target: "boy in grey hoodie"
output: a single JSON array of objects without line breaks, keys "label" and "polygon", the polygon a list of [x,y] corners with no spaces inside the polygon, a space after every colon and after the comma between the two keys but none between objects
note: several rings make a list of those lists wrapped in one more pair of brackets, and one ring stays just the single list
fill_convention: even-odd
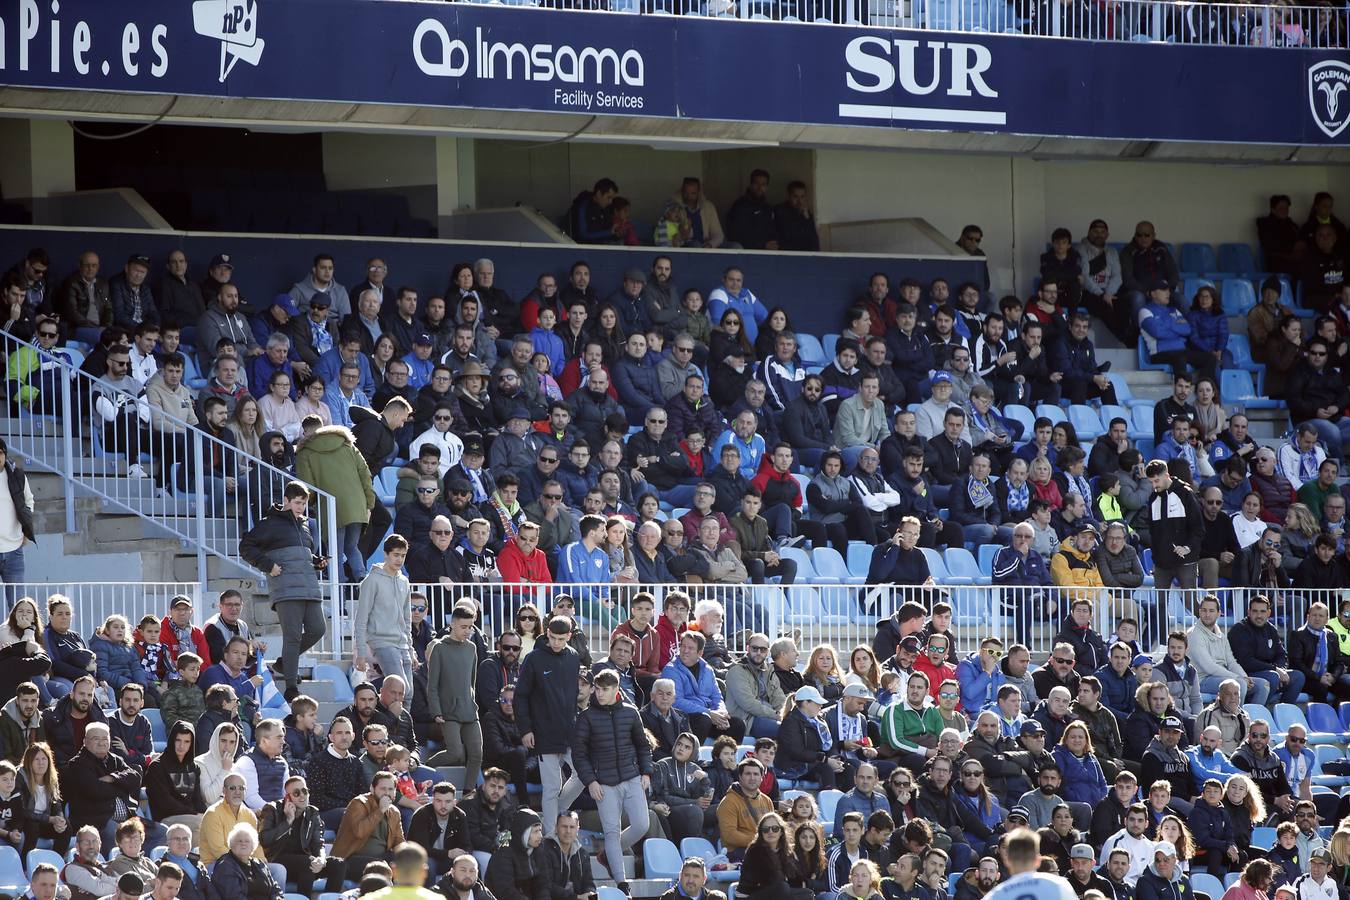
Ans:
[{"label": "boy in grey hoodie", "polygon": [[371,569],[360,585],[354,622],[353,647],[355,665],[359,668],[363,662],[375,661],[385,676],[396,674],[401,675],[407,688],[406,702],[411,703],[413,688],[410,582],[401,572],[410,545],[404,537],[393,533],[384,542],[385,561]]}]

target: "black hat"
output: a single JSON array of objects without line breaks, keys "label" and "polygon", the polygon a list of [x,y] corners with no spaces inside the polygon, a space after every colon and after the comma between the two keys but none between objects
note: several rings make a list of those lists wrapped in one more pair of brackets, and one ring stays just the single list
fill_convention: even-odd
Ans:
[{"label": "black hat", "polygon": [[316,292],[309,298],[309,307],[315,307],[328,308],[332,306],[331,298],[329,294],[325,292]]},{"label": "black hat", "polygon": [[145,890],[145,885],[144,880],[140,876],[133,872],[126,872],[118,879],[117,886],[119,891],[124,893],[140,896]]},{"label": "black hat", "polygon": [[127,265],[141,265],[148,269],[150,266],[150,259],[147,255],[141,254],[132,254],[127,261]]},{"label": "black hat", "polygon": [[234,269],[229,254],[217,254],[210,260],[209,268],[214,268],[219,266],[223,266],[230,269]]},{"label": "black hat", "polygon": [[1168,716],[1161,721],[1160,725],[1160,729],[1174,730],[1179,731],[1184,730],[1180,718],[1173,716]]},{"label": "black hat", "polygon": [[467,456],[472,454],[481,456],[485,454],[483,443],[479,440],[474,439],[465,442],[463,455]]}]

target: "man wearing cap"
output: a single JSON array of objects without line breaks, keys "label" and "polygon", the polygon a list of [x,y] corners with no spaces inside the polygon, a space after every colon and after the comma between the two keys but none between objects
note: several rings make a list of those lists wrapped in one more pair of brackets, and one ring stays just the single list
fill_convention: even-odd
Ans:
[{"label": "man wearing cap", "polygon": [[325,294],[316,294],[311,297],[309,308],[302,314],[294,315],[289,319],[286,330],[292,342],[293,353],[306,367],[306,374],[315,369],[321,357],[339,344],[339,331],[337,319],[330,315],[330,298]]},{"label": "man wearing cap", "polygon": [[1142,759],[1141,783],[1150,786],[1161,779],[1171,784],[1172,804],[1184,814],[1189,814],[1191,804],[1185,799],[1194,796],[1195,783],[1189,759],[1179,746],[1183,735],[1183,722],[1178,716],[1166,716],[1160,724],[1158,733],[1145,748]]},{"label": "man wearing cap", "polygon": [[108,287],[113,316],[113,324],[131,331],[143,321],[158,322],[158,311],[149,286],[146,282],[150,266],[149,256],[134,253],[127,261],[123,271],[109,280]]},{"label": "man wearing cap", "polygon": [[1096,859],[1095,853],[1091,845],[1084,843],[1076,843],[1069,851],[1069,872],[1066,879],[1080,898],[1089,890],[1097,890],[1110,899],[1113,895],[1113,890],[1109,882],[1095,871]]},{"label": "man wearing cap", "polygon": [[1065,591],[1067,597],[1073,600],[1082,599],[1092,600],[1104,586],[1097,564],[1097,528],[1093,522],[1085,518],[1078,523],[1072,536],[1065,539],[1050,561],[1050,571],[1054,585],[1070,589]]},{"label": "man wearing cap", "polygon": [[411,350],[402,357],[402,362],[408,366],[408,376],[407,385],[414,394],[430,384],[433,371],[436,365],[433,354],[435,348],[433,336],[424,331],[418,330],[411,334]]},{"label": "man wearing cap", "polygon": [[506,416],[503,429],[492,443],[489,464],[495,478],[510,473],[518,478],[525,477],[533,466],[543,444],[542,438],[531,428],[532,417],[525,407],[519,406],[510,410]]},{"label": "man wearing cap", "polygon": [[1135,884],[1135,900],[1184,900],[1194,896],[1189,878],[1183,872],[1177,861],[1177,852],[1175,846],[1167,841],[1159,841],[1153,847],[1151,864],[1140,875]]},{"label": "man wearing cap", "polygon": [[637,267],[630,267],[623,273],[622,286],[607,297],[605,302],[614,307],[619,316],[619,323],[624,334],[642,334],[652,325],[647,306],[641,297],[647,282],[647,274]]},{"label": "man wearing cap", "polygon": [[1300,876],[1294,881],[1292,886],[1296,900],[1339,900],[1339,888],[1335,880],[1328,876],[1333,863],[1333,857],[1327,848],[1319,848],[1307,854],[1307,873]]},{"label": "man wearing cap", "polygon": [[[334,314],[341,320],[352,313],[352,306],[348,290],[334,279],[335,269],[333,257],[327,253],[319,253],[314,257],[310,274],[292,286],[290,296],[301,311],[307,310],[310,299],[316,294],[323,293],[329,297]],[[377,294],[377,311],[379,306]]]},{"label": "man wearing cap", "polygon": [[229,283],[220,285],[217,296],[197,323],[197,342],[199,366],[202,372],[208,372],[215,363],[217,345],[222,338],[227,338],[234,343],[242,359],[260,355],[263,351],[256,339],[246,317],[240,311],[241,300],[238,287]]}]

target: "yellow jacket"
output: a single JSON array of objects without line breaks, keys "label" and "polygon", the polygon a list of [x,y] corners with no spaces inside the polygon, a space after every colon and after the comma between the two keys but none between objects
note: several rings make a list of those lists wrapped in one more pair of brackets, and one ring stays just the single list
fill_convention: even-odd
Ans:
[{"label": "yellow jacket", "polygon": [[[236,814],[223,799],[210,806],[204,815],[199,830],[199,850],[202,864],[209,866],[219,858],[229,852],[228,843],[228,836],[231,829],[240,822],[247,822],[257,829],[258,821],[255,815],[248,807],[241,803]],[[253,854],[254,858],[267,861],[260,844]]]},{"label": "yellow jacket", "polygon": [[1065,592],[1070,600],[1083,599],[1094,599],[1095,593],[1087,588],[1098,589],[1105,587],[1097,566],[1094,554],[1081,552],[1074,547],[1073,538],[1071,537],[1062,542],[1060,549],[1051,558],[1050,571],[1053,582],[1056,586],[1085,589]]}]

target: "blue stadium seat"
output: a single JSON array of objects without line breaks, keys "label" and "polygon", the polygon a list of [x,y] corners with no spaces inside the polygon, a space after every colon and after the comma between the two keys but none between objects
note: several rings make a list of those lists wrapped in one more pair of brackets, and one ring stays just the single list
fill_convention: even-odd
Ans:
[{"label": "blue stadium seat", "polygon": [[29,852],[27,856],[27,871],[30,877],[37,864],[45,862],[55,866],[59,873],[65,864],[61,855],[52,850],[39,848]]},{"label": "blue stadium seat", "polygon": [[350,702],[354,700],[354,696],[348,676],[345,672],[336,666],[329,664],[317,664],[313,670],[313,676],[316,681],[328,681],[335,685],[333,692],[335,702]]},{"label": "blue stadium seat", "polygon": [[667,879],[673,881],[678,879],[682,863],[682,858],[676,845],[667,839],[652,838],[643,842],[643,863],[645,876],[650,879]]},{"label": "blue stadium seat", "polygon": [[1273,847],[1276,837],[1276,829],[1272,827],[1255,827],[1252,829],[1251,846],[1257,848],[1264,850],[1268,850]]},{"label": "blue stadium seat", "polygon": [[167,746],[167,735],[161,712],[158,708],[147,707],[141,711],[150,723],[152,730],[152,740],[154,751],[158,753],[163,752]]},{"label": "blue stadium seat", "polygon": [[839,333],[827,333],[822,338],[822,348],[830,361],[834,359],[837,343],[840,337]]},{"label": "blue stadium seat", "polygon": [[829,578],[840,584],[861,584],[865,582],[865,577],[859,577],[851,574],[842,556],[833,547],[826,546],[814,548],[811,553],[812,563],[818,575],[822,578]]},{"label": "blue stadium seat", "polygon": [[1207,286],[1215,289],[1217,294],[1217,287],[1213,279],[1186,276],[1183,280],[1181,287],[1181,292],[1183,297],[1183,301],[1181,305],[1183,309],[1189,309],[1192,301],[1199,289]]},{"label": "blue stadium seat", "polygon": [[[1218,250],[1218,265],[1222,271],[1234,273],[1242,276],[1251,277],[1257,274],[1258,269],[1252,247],[1245,243],[1220,243]],[[1225,308],[1230,310],[1225,303]]]},{"label": "blue stadium seat", "polygon": [[[794,615],[794,624],[850,625],[863,621],[868,621],[869,617],[865,616],[859,602],[857,589],[853,587],[824,585],[813,588],[802,588],[790,587],[786,589],[791,593],[801,591],[809,592],[817,596],[815,616],[802,622]],[[822,608],[824,614],[819,613]]]},{"label": "blue stadium seat", "polygon": [[1342,727],[1342,731],[1350,732],[1350,702],[1343,701],[1338,704],[1338,713]]},{"label": "blue stadium seat", "polygon": [[1246,369],[1255,373],[1255,382],[1258,395],[1264,394],[1264,375],[1266,371],[1266,365],[1255,363],[1251,353],[1249,338],[1246,334],[1230,333],[1228,348],[1236,368]]},{"label": "blue stadium seat", "polygon": [[1287,732],[1292,725],[1301,725],[1307,734],[1308,740],[1310,744],[1336,743],[1341,741],[1339,729],[1332,733],[1323,732],[1315,730],[1310,726],[1302,708],[1296,704],[1288,703],[1277,703],[1274,709],[1275,724],[1281,732]]},{"label": "blue stadium seat", "polygon": [[833,357],[827,355],[819,340],[812,334],[803,331],[797,333],[799,357],[804,365],[827,365]]},{"label": "blue stadium seat", "polygon": [[[1042,404],[1038,404],[1035,409],[1035,414],[1037,418],[1048,418],[1054,424],[1060,424],[1068,421],[1068,416],[1064,409],[1058,405]],[[1032,435],[1029,433],[1024,436],[1029,439]]]},{"label": "blue stadium seat", "polygon": [[838,804],[844,795],[842,791],[835,789],[827,789],[819,792],[817,799],[821,823],[826,834],[829,835],[833,833],[833,825],[834,815]]},{"label": "blue stadium seat", "polygon": [[1150,402],[1146,405],[1140,405],[1133,407],[1131,411],[1133,417],[1132,432],[1142,437],[1153,437],[1153,420],[1154,404]]},{"label": "blue stadium seat", "polygon": [[1143,371],[1169,371],[1169,366],[1161,363],[1154,363],[1150,361],[1145,342],[1143,337],[1139,337],[1137,347],[1137,367]]},{"label": "blue stadium seat", "polygon": [[[616,886],[602,885],[597,887],[597,894],[598,900],[627,900],[628,896]],[[709,872],[710,880],[714,874],[722,874]]]},{"label": "blue stadium seat", "polygon": [[1220,372],[1220,394],[1225,404],[1239,403],[1251,409],[1274,409],[1283,405],[1283,401],[1274,400],[1260,395],[1248,369],[1244,368],[1224,369]]},{"label": "blue stadium seat", "polygon": [[920,548],[928,563],[931,575],[939,584],[948,585],[965,585],[973,583],[970,578],[957,578],[949,573],[942,555],[932,548]]},{"label": "blue stadium seat", "polygon": [[19,853],[15,848],[7,844],[0,847],[0,891],[17,895],[25,891],[29,884]]},{"label": "blue stadium seat", "polygon": [[1135,440],[1141,436],[1146,436],[1139,433],[1134,424],[1131,410],[1124,405],[1104,405],[1100,413],[1101,421],[1104,429],[1109,430],[1111,420],[1115,418],[1121,418],[1125,420],[1128,434],[1131,440]]},{"label": "blue stadium seat", "polygon": [[1316,702],[1307,704],[1307,717],[1310,728],[1315,732],[1331,734],[1341,734],[1346,730],[1341,724],[1337,711],[1327,703]]},{"label": "blue stadium seat", "polygon": [[794,560],[798,565],[797,583],[814,584],[819,580],[816,570],[809,554],[800,547],[783,547],[778,552],[780,557]]},{"label": "blue stadium seat", "polygon": [[1251,282],[1244,277],[1226,279],[1221,286],[1221,299],[1224,310],[1227,315],[1240,315],[1244,316],[1256,305],[1257,301],[1255,290]]},{"label": "blue stadium seat", "polygon": [[1331,775],[1322,773],[1322,765],[1329,761],[1337,761],[1346,759],[1345,751],[1339,747],[1328,744],[1323,744],[1315,747],[1316,763],[1311,777],[1313,785],[1318,786],[1337,788],[1350,784],[1350,779],[1345,776]]},{"label": "blue stadium seat", "polygon": [[375,481],[374,486],[377,497],[383,505],[390,506],[394,504],[397,487],[398,475],[398,466],[387,466],[381,469]]},{"label": "blue stadium seat", "polygon": [[804,513],[808,512],[809,508],[806,491],[810,481],[810,476],[802,473],[793,473],[793,477],[798,483],[802,500],[802,504],[801,511]]},{"label": "blue stadium seat", "polygon": [[992,565],[994,558],[1002,547],[997,544],[984,544],[980,546],[978,553],[978,567],[983,576],[992,577]]},{"label": "blue stadium seat", "polygon": [[[1264,706],[1252,703],[1244,703],[1242,708],[1246,711],[1253,722],[1259,719],[1267,722],[1272,731],[1271,746],[1275,746],[1275,732],[1278,730],[1275,722],[1275,718],[1271,710]],[[1281,740],[1283,733],[1281,729]]]},{"label": "blue stadium seat", "polygon": [[1205,872],[1196,872],[1189,875],[1193,892],[1206,894],[1213,900],[1221,900],[1225,890],[1218,878]]},{"label": "blue stadium seat", "polygon": [[988,585],[991,581],[990,577],[983,573],[976,559],[970,551],[961,547],[949,547],[944,554],[944,560],[950,573],[955,576],[971,578],[975,585]]},{"label": "blue stadium seat", "polygon": [[1073,426],[1081,442],[1095,441],[1099,436],[1105,433],[1105,429],[1102,418],[1092,406],[1075,404],[1069,407],[1068,416],[1069,421]]},{"label": "blue stadium seat", "polygon": [[[1187,273],[1212,273],[1219,270],[1218,262],[1212,246],[1206,243],[1183,243],[1181,247],[1180,270]],[[1188,300],[1194,295],[1188,292],[1186,296]]]},{"label": "blue stadium seat", "polygon": [[1151,401],[1143,400],[1135,397],[1129,384],[1122,373],[1115,372],[1106,374],[1115,389],[1117,399],[1119,404],[1128,408],[1132,408],[1137,405]]},{"label": "blue stadium seat", "polygon": [[[729,869],[717,871],[711,871],[711,863],[718,855],[717,851],[713,844],[704,837],[689,837],[681,840],[679,847],[680,853],[683,858],[696,857],[704,859],[709,864],[708,879],[728,882],[736,880],[739,876],[739,869]],[[617,888],[611,888],[615,892],[621,896],[615,900],[628,900]]]},{"label": "blue stadium seat", "polygon": [[1003,409],[1003,415],[1022,424],[1024,430],[1023,435],[1024,440],[1029,440],[1034,434],[1034,424],[1036,416],[1028,406],[1017,404],[1007,404]]},{"label": "blue stadium seat", "polygon": [[865,579],[869,571],[872,554],[874,549],[872,545],[859,541],[850,541],[848,545],[847,566],[849,571],[852,575],[859,576]]}]

